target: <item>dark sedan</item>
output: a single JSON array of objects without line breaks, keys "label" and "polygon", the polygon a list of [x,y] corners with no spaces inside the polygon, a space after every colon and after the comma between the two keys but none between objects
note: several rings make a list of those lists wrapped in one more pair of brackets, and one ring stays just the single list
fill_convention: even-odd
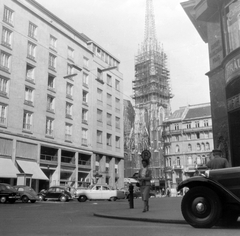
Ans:
[{"label": "dark sedan", "polygon": [[20,199],[20,196],[14,187],[8,184],[2,183],[0,183],[0,202],[3,203],[9,202],[11,203],[15,203],[16,200]]},{"label": "dark sedan", "polygon": [[54,200],[64,202],[66,202],[73,199],[71,193],[65,189],[67,188],[63,186],[54,186],[52,187],[51,187],[47,190],[42,190],[38,195],[39,200],[41,201]]}]

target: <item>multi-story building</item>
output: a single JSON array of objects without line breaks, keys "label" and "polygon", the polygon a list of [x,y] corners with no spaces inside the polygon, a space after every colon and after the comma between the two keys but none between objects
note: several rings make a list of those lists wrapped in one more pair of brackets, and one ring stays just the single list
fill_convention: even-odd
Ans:
[{"label": "multi-story building", "polygon": [[76,186],[86,183],[90,184],[96,182],[107,183],[115,187],[123,186],[124,169],[123,148],[123,103],[122,92],[123,78],[119,70],[119,60],[85,35],[77,31],[33,0],[2,0],[0,6],[0,33],[1,37],[0,56],[0,181],[15,184],[17,180],[17,175],[30,174],[32,186],[37,190],[53,185],[66,184]]},{"label": "multi-story building", "polygon": [[240,50],[240,23],[239,19],[240,9],[240,0],[220,0],[216,1],[204,0],[190,0],[182,3],[180,3],[199,34],[205,43],[208,43],[209,55],[209,63],[210,69],[207,75],[209,78],[210,93],[212,113],[213,127],[214,147],[222,150],[223,154],[229,161],[232,166],[240,166],[240,150],[239,146],[240,138],[239,134],[240,120]]},{"label": "multi-story building", "polygon": [[164,142],[165,170],[166,184],[170,187],[175,188],[179,182],[193,175],[197,169],[203,168],[209,159],[210,161],[210,154],[213,148],[212,122],[211,115],[211,108],[209,103],[204,104],[192,105],[182,107],[175,111],[168,119],[164,121],[164,130],[163,134]]}]

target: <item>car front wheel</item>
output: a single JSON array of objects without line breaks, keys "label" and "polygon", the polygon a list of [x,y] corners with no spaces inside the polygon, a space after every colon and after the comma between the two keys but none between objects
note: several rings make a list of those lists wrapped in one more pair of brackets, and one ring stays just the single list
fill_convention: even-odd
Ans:
[{"label": "car front wheel", "polygon": [[38,196],[39,200],[39,201],[43,201],[44,199],[45,198],[41,195]]},{"label": "car front wheel", "polygon": [[7,197],[4,196],[0,198],[0,202],[2,203],[6,203],[7,201]]},{"label": "car front wheel", "polygon": [[210,228],[216,224],[220,217],[222,212],[222,205],[220,200],[217,194],[209,188],[207,187],[202,186],[200,187],[195,187],[190,189],[185,195],[182,200],[181,208],[183,216],[188,223],[192,226],[196,228]]},{"label": "car front wheel", "polygon": [[85,202],[87,199],[87,197],[83,195],[81,195],[78,197],[78,201],[81,202]]}]

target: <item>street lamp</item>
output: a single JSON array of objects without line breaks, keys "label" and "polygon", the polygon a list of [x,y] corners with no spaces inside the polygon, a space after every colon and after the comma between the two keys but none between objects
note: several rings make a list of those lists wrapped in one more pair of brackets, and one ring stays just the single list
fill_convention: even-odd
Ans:
[{"label": "street lamp", "polygon": [[[76,76],[78,73],[73,73],[75,74],[72,74],[64,76],[62,77],[65,79]],[[75,64],[71,64],[70,67],[74,68],[80,71],[82,71],[82,69],[76,65]]]}]

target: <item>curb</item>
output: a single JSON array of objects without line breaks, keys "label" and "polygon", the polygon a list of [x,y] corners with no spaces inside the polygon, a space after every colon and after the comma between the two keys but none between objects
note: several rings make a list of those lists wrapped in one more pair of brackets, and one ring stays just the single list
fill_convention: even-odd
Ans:
[{"label": "curb", "polygon": [[157,223],[161,223],[178,224],[186,224],[188,223],[184,220],[165,219],[159,219],[145,218],[129,217],[113,215],[109,215],[98,213],[93,213],[93,215],[97,217],[108,218],[123,220],[139,221],[150,222]]}]

